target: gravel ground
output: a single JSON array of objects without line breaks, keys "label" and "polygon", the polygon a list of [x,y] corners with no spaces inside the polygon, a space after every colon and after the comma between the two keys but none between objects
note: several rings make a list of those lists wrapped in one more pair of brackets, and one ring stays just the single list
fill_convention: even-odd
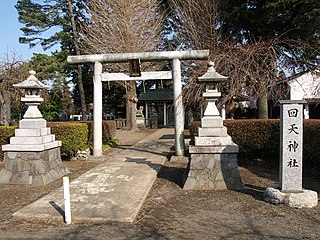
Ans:
[{"label": "gravel ground", "polygon": [[[293,209],[283,205],[272,205],[262,201],[262,194],[265,188],[277,184],[278,172],[277,167],[268,165],[263,162],[253,164],[247,161],[239,161],[239,170],[246,189],[240,192],[232,191],[185,191],[181,189],[182,176],[186,166],[186,161],[167,161],[160,173],[134,224],[111,223],[107,224],[76,224],[66,225],[60,222],[33,222],[11,219],[12,214],[21,208],[62,185],[60,180],[43,187],[0,185],[0,239],[320,239],[320,206],[310,209]],[[118,131],[117,136],[121,141],[121,149],[137,142],[144,137],[150,134],[155,130],[142,130],[138,132],[130,132]],[[71,179],[75,178],[86,171],[99,164],[99,162],[89,161],[67,161],[66,165],[71,171]],[[305,187],[320,192],[320,180],[318,175],[307,174],[312,176],[304,179]],[[117,153],[120,149],[113,149],[108,153],[109,157]]]}]

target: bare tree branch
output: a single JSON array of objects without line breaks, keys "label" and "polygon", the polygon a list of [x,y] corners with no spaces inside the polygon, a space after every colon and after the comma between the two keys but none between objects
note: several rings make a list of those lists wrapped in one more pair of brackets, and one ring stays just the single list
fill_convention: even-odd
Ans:
[{"label": "bare tree branch", "polygon": [[[183,46],[187,48],[206,49],[210,49],[210,55],[209,59],[215,62],[215,67],[218,72],[230,78],[230,81],[221,87],[225,93],[221,102],[225,103],[235,98],[239,99],[262,98],[266,99],[266,94],[271,93],[276,97],[280,97],[280,92],[277,92],[276,84],[278,79],[285,75],[290,70],[302,63],[298,62],[300,51],[292,52],[292,49],[309,49],[311,47],[300,41],[294,41],[281,38],[276,38],[265,41],[257,40],[251,44],[244,45],[235,43],[230,39],[223,39],[219,31],[218,13],[218,8],[219,0],[171,0],[173,8],[183,25],[179,27],[180,33],[179,42],[185,42]],[[197,62],[189,80],[187,85],[184,90],[184,101],[186,105],[199,106],[203,104],[203,100],[201,94],[203,86],[196,84],[196,77],[200,76],[206,71],[207,67],[205,63],[201,62]]]},{"label": "bare tree branch", "polygon": [[[80,46],[83,52],[88,54],[109,53],[141,52],[148,51],[154,51],[160,46],[161,40],[161,35],[163,27],[163,16],[160,10],[160,1],[156,0],[119,0],[115,1],[111,0],[91,0],[87,10],[90,16],[90,20],[88,24],[82,26],[81,36],[83,40]],[[120,83],[126,87],[127,115],[127,127],[130,129],[136,129],[136,123],[135,119],[137,98],[135,82]],[[127,71],[129,65],[125,64],[110,64],[104,66],[106,71],[113,72],[120,72]],[[159,65],[144,63],[141,70],[157,67],[159,70]]]},{"label": "bare tree branch", "polygon": [[21,95],[20,91],[15,90],[12,85],[26,79],[28,76],[28,66],[26,62],[22,61],[20,57],[17,54],[13,53],[10,57],[9,54],[4,55],[0,61],[0,125],[9,125],[11,118],[11,104],[19,104]]}]

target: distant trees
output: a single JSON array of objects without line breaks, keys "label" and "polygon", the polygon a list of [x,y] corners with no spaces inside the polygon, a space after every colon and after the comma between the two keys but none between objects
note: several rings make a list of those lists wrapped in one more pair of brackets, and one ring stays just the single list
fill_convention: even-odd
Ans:
[{"label": "distant trees", "polygon": [[36,71],[36,77],[41,81],[45,80],[46,84],[51,86],[50,91],[44,91],[40,94],[44,99],[44,103],[40,105],[41,112],[44,118],[49,121],[59,120],[59,118],[63,110],[67,119],[72,114],[74,114],[74,107],[71,96],[67,79],[67,75],[63,71],[66,67],[66,61],[59,61],[59,53],[55,52],[51,57],[45,54],[35,54],[29,62],[21,60],[16,54],[6,55],[0,60],[0,125],[8,125],[13,121],[15,121],[22,117],[24,105],[19,102],[23,91],[15,89],[12,85],[27,80],[31,69]]},{"label": "distant trees", "polygon": [[12,119],[11,117],[14,113],[18,118],[18,114],[20,110],[20,93],[14,89],[12,85],[24,80],[28,77],[28,64],[20,59],[16,54],[12,54],[10,57],[7,53],[0,61],[0,125],[9,125]]},{"label": "distant trees", "polygon": [[[19,22],[25,25],[20,29],[24,32],[24,36],[19,38],[20,43],[25,43],[32,47],[39,44],[46,50],[59,43],[61,46],[61,51],[66,52],[65,57],[68,55],[79,55],[80,53],[79,45],[80,37],[78,33],[80,23],[86,20],[86,14],[84,8],[86,1],[84,0],[48,0],[44,1],[24,0],[18,0],[16,6],[19,17]],[[81,111],[85,120],[87,117],[87,112],[84,89],[82,81],[83,73],[80,65],[76,69],[72,68],[69,68],[69,74],[73,76],[73,78],[77,80],[77,84],[81,105]]]},{"label": "distant trees", "polygon": [[320,38],[320,6],[318,0],[287,0],[255,1],[247,0],[243,1],[230,0],[226,1],[220,1],[220,18],[219,18],[221,33],[224,37],[230,39],[234,42],[241,43],[244,45],[253,43],[257,41],[272,41],[276,38],[280,40],[278,50],[282,56],[291,61],[291,65],[286,65],[287,69],[293,73],[297,70],[300,71],[314,65],[314,59],[319,58]]},{"label": "distant trees", "polygon": [[[304,67],[312,62],[319,53],[319,26],[313,23],[319,23],[320,16],[314,13],[320,10],[316,0],[306,1],[285,0],[279,1],[246,1],[192,0],[188,1],[176,0],[171,0],[172,8],[180,21],[180,40],[185,48],[205,48],[210,49],[210,59],[216,63],[216,69],[221,73],[230,77],[231,81],[228,86],[223,86],[229,91],[224,100],[226,101],[232,97],[244,97],[243,92],[249,98],[257,96],[260,112],[260,117],[267,118],[267,93],[272,91],[278,77],[288,73],[290,69],[295,71],[297,67]],[[186,102],[193,103],[201,101],[200,97],[194,98],[196,92],[198,97],[202,89],[192,79],[187,89],[185,98]],[[206,70],[206,66],[199,62],[193,76],[198,76]],[[307,19],[312,20],[306,24]],[[304,31],[305,26],[308,30]]]},{"label": "distant trees", "polygon": [[[314,67],[319,56],[320,50],[320,14],[319,16],[320,6],[318,0],[301,0],[303,1],[291,0],[251,1],[220,1],[220,15],[219,22],[221,23],[220,30],[222,37],[229,39],[233,43],[240,44],[244,46],[256,45],[257,42],[263,43],[269,45],[263,52],[264,57],[268,51],[277,58],[268,57],[266,60],[273,61],[274,69],[274,73],[269,76],[274,79],[278,79],[282,76],[289,75]],[[265,102],[257,101],[261,105],[259,109],[266,108],[266,93],[274,90],[272,82],[268,81],[265,68],[260,64],[263,60],[259,57],[254,62],[258,64],[255,68],[260,69],[256,78],[260,84],[259,80],[266,81],[265,87],[261,88],[260,95],[265,97],[259,99]],[[251,86],[249,85],[246,80],[246,86]]]},{"label": "distant trees", "polygon": [[[161,32],[163,28],[163,15],[161,14],[159,0],[119,0],[115,1],[111,0],[91,0],[88,6],[87,11],[90,16],[89,23],[83,24],[81,33],[82,37],[81,47],[82,51],[88,54],[107,53],[118,53],[133,52],[154,51],[159,47],[161,42]],[[121,83],[125,89],[126,93],[125,97],[126,101],[126,117],[128,129],[136,129],[136,108],[137,102],[136,85],[135,80]],[[110,72],[118,72],[128,71],[128,64],[110,64],[105,66],[105,69]],[[142,69],[146,69],[146,66],[151,67],[151,65],[143,64]]]},{"label": "distant trees", "polygon": [[40,105],[41,111],[44,117],[48,121],[55,121],[60,120],[60,115],[64,114],[66,119],[69,119],[70,115],[75,114],[74,106],[72,100],[67,78],[68,77],[64,70],[65,70],[68,64],[64,61],[59,61],[59,52],[55,52],[50,56],[43,54],[35,54],[29,62],[29,67],[37,72],[36,77],[41,81],[45,80],[51,87],[48,92],[43,93],[45,100],[44,104]]},{"label": "distant trees", "polygon": [[[268,1],[248,0],[241,1],[233,0],[143,0],[139,1],[127,0],[18,0],[16,6],[19,16],[19,21],[25,26],[21,29],[25,34],[19,41],[33,46],[40,44],[45,50],[59,42],[62,50],[54,58],[62,63],[68,55],[133,52],[161,50],[210,49],[210,59],[216,63],[216,68],[220,73],[230,77],[231,82],[223,86],[226,93],[223,101],[226,102],[234,97],[248,99],[257,97],[260,111],[260,117],[266,117],[267,94],[277,94],[274,87],[279,76],[288,75],[314,67],[319,63],[320,49],[320,6],[317,0],[272,0]],[[56,70],[62,77],[57,87],[57,96],[65,91],[67,77],[78,80],[73,98],[75,103],[79,103],[85,120],[87,112],[86,103],[92,103],[92,66],[80,66],[74,67],[63,65],[62,69]],[[196,84],[195,77],[202,75],[206,69],[204,61],[198,61],[188,70],[190,80],[185,89],[185,103],[199,105],[202,101],[200,94],[202,87]],[[135,82],[131,81],[119,84],[125,90],[126,116],[129,129],[136,129],[135,117],[137,98]],[[109,64],[104,66],[106,71],[117,72],[128,71],[127,64]],[[142,63],[142,70],[155,67],[157,65]],[[108,95],[122,94],[120,88]],[[46,62],[45,57],[38,55],[37,59]]]}]

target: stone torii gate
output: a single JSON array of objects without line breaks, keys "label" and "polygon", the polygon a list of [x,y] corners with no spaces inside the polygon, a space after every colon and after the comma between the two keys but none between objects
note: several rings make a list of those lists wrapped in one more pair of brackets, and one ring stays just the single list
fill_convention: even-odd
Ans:
[{"label": "stone torii gate", "polygon": [[94,110],[93,114],[94,128],[93,151],[93,156],[98,157],[102,155],[102,82],[103,78],[102,67],[102,63],[119,63],[128,62],[133,59],[138,59],[142,62],[173,60],[173,67],[172,74],[174,93],[174,114],[175,122],[174,120],[175,138],[175,151],[176,155],[181,156],[184,154],[184,137],[183,133],[184,127],[184,111],[182,99],[181,67],[181,60],[207,60],[209,56],[209,50],[193,50],[191,51],[174,51],[152,52],[129,53],[111,54],[79,55],[81,56],[68,56],[67,61],[71,64],[77,64],[94,63],[94,76],[93,80],[94,86]]}]

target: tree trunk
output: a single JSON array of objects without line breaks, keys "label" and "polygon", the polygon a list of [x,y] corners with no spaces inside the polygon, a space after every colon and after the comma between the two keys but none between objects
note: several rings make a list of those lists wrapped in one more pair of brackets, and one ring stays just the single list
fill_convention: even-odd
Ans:
[{"label": "tree trunk", "polygon": [[258,99],[258,104],[259,118],[262,119],[268,119],[268,93],[266,92],[262,94],[261,95]]},{"label": "tree trunk", "polygon": [[136,116],[136,109],[138,98],[137,100],[136,90],[136,86],[135,81],[128,81],[126,85],[127,90],[126,95],[126,126],[128,130],[135,130],[137,129]]},{"label": "tree trunk", "polygon": [[78,78],[77,80],[79,92],[81,104],[81,108],[83,120],[87,120],[87,108],[86,104],[85,97],[84,89],[82,81],[82,70],[81,65],[78,65]]},{"label": "tree trunk", "polygon": [[1,93],[0,108],[0,124],[5,126],[9,126],[9,125],[11,118],[11,101],[9,92],[6,90],[5,90]]},{"label": "tree trunk", "polygon": [[[84,89],[82,81],[82,70],[81,65],[78,65],[78,78],[77,80],[80,98],[82,115],[83,119],[83,120],[87,120],[87,109],[85,100],[85,96]],[[68,4],[70,15],[72,27],[73,37],[73,41],[75,48],[76,55],[81,55],[79,46],[78,42],[79,36],[78,34],[76,25],[74,15],[72,4],[72,0],[68,0]]]},{"label": "tree trunk", "polygon": [[4,120],[4,97],[2,92],[0,92],[0,125],[4,125],[3,118]]}]

